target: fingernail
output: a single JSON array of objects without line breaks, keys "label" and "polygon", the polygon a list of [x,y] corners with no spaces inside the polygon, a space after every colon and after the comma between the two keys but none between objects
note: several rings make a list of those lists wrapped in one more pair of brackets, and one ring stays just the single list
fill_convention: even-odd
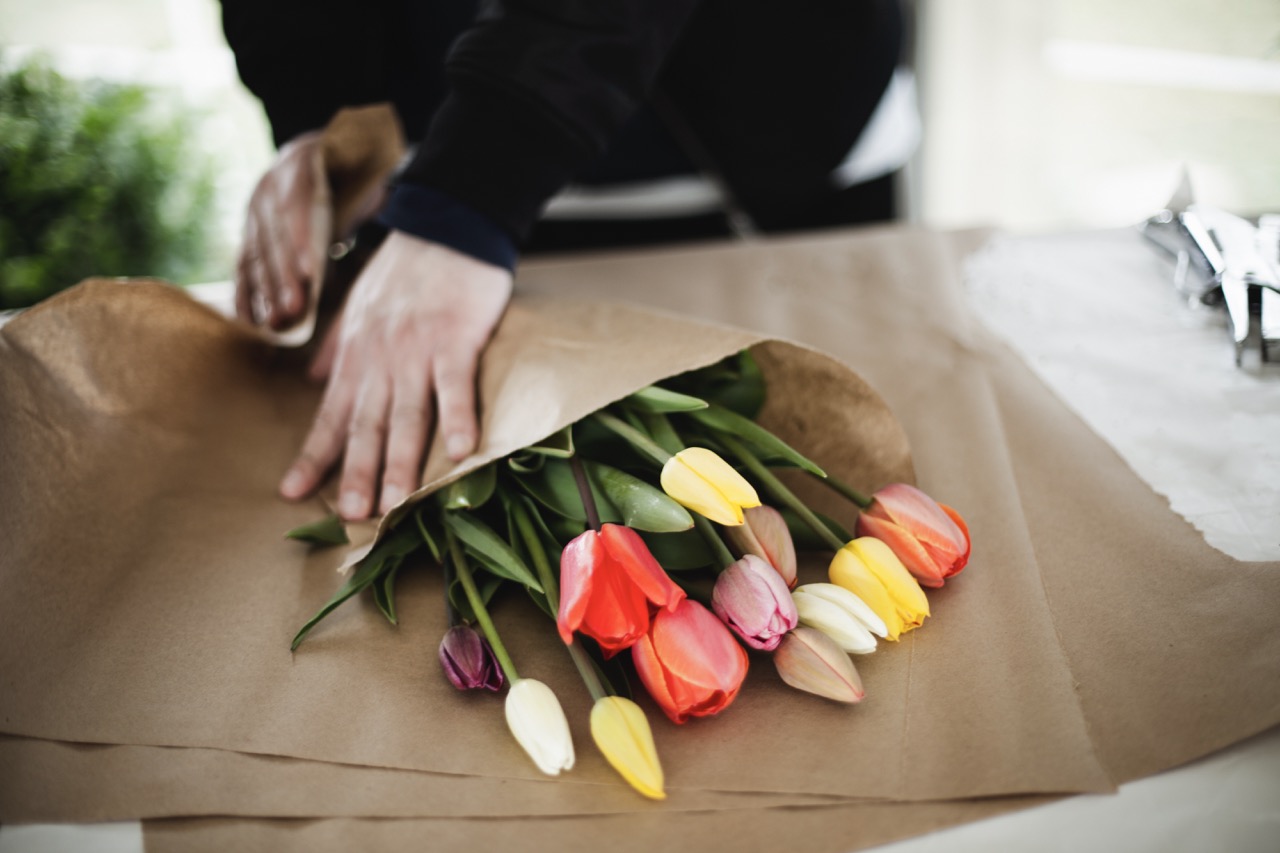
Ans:
[{"label": "fingernail", "polygon": [[342,494],[339,501],[339,514],[348,519],[357,519],[365,517],[367,513],[364,497],[357,491],[347,491]]},{"label": "fingernail", "polygon": [[406,494],[399,486],[387,486],[383,489],[380,501],[380,506],[383,512],[388,511],[398,504],[405,498]]},{"label": "fingernail", "polygon": [[448,437],[446,443],[446,450],[449,456],[455,460],[459,460],[467,455],[471,452],[473,446],[471,441],[466,435],[458,433]]},{"label": "fingernail", "polygon": [[281,295],[281,300],[282,308],[287,312],[292,312],[296,310],[297,306],[297,295],[292,289],[285,289]]},{"label": "fingernail", "polygon": [[294,469],[287,472],[280,484],[280,492],[287,497],[293,498],[301,495],[305,488],[305,478],[301,471]]}]

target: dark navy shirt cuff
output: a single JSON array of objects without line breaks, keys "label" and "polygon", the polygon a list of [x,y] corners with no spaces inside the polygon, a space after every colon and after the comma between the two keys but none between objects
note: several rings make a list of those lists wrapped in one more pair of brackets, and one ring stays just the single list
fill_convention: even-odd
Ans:
[{"label": "dark navy shirt cuff", "polygon": [[382,224],[421,238],[444,245],[476,259],[513,272],[519,256],[514,240],[504,230],[483,214],[441,192],[417,184],[400,184],[393,187],[389,197],[378,218]]}]

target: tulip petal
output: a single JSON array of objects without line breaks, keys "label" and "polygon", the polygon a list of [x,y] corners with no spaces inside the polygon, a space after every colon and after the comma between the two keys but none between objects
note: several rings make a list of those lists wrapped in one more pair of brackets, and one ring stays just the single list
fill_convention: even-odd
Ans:
[{"label": "tulip petal", "polygon": [[758,496],[753,486],[718,454],[706,448],[691,447],[681,451],[678,455],[691,469],[714,486],[726,499],[744,508],[761,505]]},{"label": "tulip petal", "polygon": [[731,542],[743,553],[756,555],[767,561],[778,573],[790,588],[794,588],[797,581],[797,565],[795,547],[790,531],[782,514],[773,507],[763,505],[744,509],[744,525],[727,528],[726,532]]},{"label": "tulip petal", "polygon": [[600,537],[610,557],[617,562],[647,599],[656,606],[672,609],[685,597],[684,591],[674,583],[653,556],[642,538],[632,529],[621,525],[603,524]]},{"label": "tulip petal", "polygon": [[720,524],[735,526],[743,523],[742,510],[739,505],[730,501],[716,488],[691,468],[677,455],[668,460],[661,471],[660,482],[664,491],[681,504]]},{"label": "tulip petal", "polygon": [[797,592],[802,591],[835,604],[848,612],[873,634],[880,637],[887,637],[887,627],[883,621],[870,606],[849,589],[834,583],[811,583],[798,588]]},{"label": "tulip petal", "polygon": [[651,728],[642,710],[632,701],[622,697],[607,696],[597,700],[590,714],[590,727],[593,739],[609,763],[633,788],[646,797],[658,800],[665,799],[663,771],[659,762]]},{"label": "tulip petal", "polygon": [[943,586],[943,575],[939,562],[920,540],[904,528],[891,521],[864,513],[858,518],[857,531],[859,535],[877,539],[885,543],[897,555],[904,566],[922,585],[936,588]]},{"label": "tulip petal", "polygon": [[907,629],[917,627],[930,613],[927,598],[914,577],[909,573],[886,543],[871,537],[859,537],[848,543],[843,550],[851,550],[868,568],[883,585],[893,599]]},{"label": "tulip petal", "polygon": [[883,622],[886,628],[885,638],[895,642],[906,627],[893,599],[883,585],[864,563],[852,552],[845,548],[838,550],[830,563],[828,574],[831,582],[851,591],[866,603]]},{"label": "tulip petal", "polygon": [[505,713],[508,726],[517,741],[543,773],[554,776],[573,767],[575,758],[569,727],[562,708],[556,697],[547,685],[534,679],[524,678],[512,684],[505,701]]},{"label": "tulip petal", "polygon": [[836,701],[850,704],[859,702],[865,695],[860,678],[851,660],[826,633],[800,626],[786,635],[773,656],[775,665],[784,682],[795,688]]},{"label": "tulip petal", "polygon": [[736,696],[747,671],[748,661],[745,653],[722,622],[699,603],[686,599],[673,611],[660,611],[654,618],[649,635],[637,642],[632,651],[638,674],[653,698],[673,722],[682,723],[692,717],[717,713],[729,705]]},{"label": "tulip petal", "polygon": [[952,568],[945,573],[947,577],[956,574],[966,566],[971,553],[971,539],[967,524],[959,513],[948,505],[939,503],[939,506],[956,525],[963,538],[963,547]]},{"label": "tulip petal", "polygon": [[594,569],[604,561],[605,552],[596,531],[588,530],[571,540],[562,550],[560,564],[560,601],[557,619],[557,628],[563,642],[569,645],[573,640],[573,634],[583,623],[592,592]]},{"label": "tulip petal", "polygon": [[850,613],[831,601],[807,593],[802,589],[793,593],[793,599],[796,606],[801,624],[824,633],[837,643],[845,653],[866,654],[876,651],[876,640],[869,630]]}]

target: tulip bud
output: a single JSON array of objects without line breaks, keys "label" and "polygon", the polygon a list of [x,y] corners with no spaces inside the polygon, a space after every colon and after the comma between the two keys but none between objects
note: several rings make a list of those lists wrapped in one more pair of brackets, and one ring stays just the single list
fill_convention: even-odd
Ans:
[{"label": "tulip bud", "polygon": [[681,504],[720,524],[734,526],[744,523],[743,509],[761,505],[754,488],[737,471],[714,452],[706,448],[692,447],[680,451],[665,463],[660,476],[661,486],[668,495]]},{"label": "tulip bud", "polygon": [[828,634],[846,653],[865,654],[875,651],[876,645],[875,634],[886,637],[887,627],[868,605],[847,589],[834,584],[815,583],[801,586],[791,594],[802,624]]},{"label": "tulip bud", "polygon": [[791,534],[781,513],[775,508],[763,505],[744,509],[744,524],[726,528],[727,537],[739,551],[745,554],[753,554],[767,561],[778,573],[790,588],[794,589],[797,582],[797,565],[795,548]]},{"label": "tulip bud", "polygon": [[885,623],[888,630],[887,639],[896,640],[900,634],[918,627],[929,614],[928,601],[919,585],[888,547],[880,540],[870,537],[859,537],[849,542],[837,552],[829,567],[829,576],[831,581],[850,590],[872,608]]},{"label": "tulip bud", "polygon": [[605,696],[596,701],[590,714],[590,728],[593,739],[609,763],[633,788],[646,797],[658,800],[665,799],[664,776],[657,754],[651,729],[642,710],[631,700],[616,696]]},{"label": "tulip bud", "polygon": [[840,702],[857,704],[865,695],[859,675],[847,654],[826,634],[810,628],[798,627],[785,636],[772,657],[782,680],[794,688]]},{"label": "tulip bud", "polygon": [[967,563],[970,553],[970,539],[967,527],[959,514],[949,507],[936,502],[921,490],[907,484],[895,483],[876,491],[870,506],[859,515],[857,529],[858,535],[874,537],[886,543],[912,575],[924,586],[941,587],[945,579],[961,571]]},{"label": "tulip bud", "polygon": [[796,608],[781,576],[764,560],[754,555],[747,555],[724,570],[717,579],[712,596],[712,609],[743,641],[753,648],[766,651],[775,649],[784,634],[796,626],[798,619]]},{"label": "tulip bud", "polygon": [[505,701],[506,719],[510,730],[520,745],[543,773],[554,776],[573,767],[575,756],[569,728],[564,712],[554,693],[543,682],[523,677],[512,684]]},{"label": "tulip bud", "polygon": [[492,691],[500,689],[505,682],[503,672],[489,643],[473,628],[465,623],[450,627],[439,645],[439,657],[445,673],[451,683],[459,690],[483,688]]}]

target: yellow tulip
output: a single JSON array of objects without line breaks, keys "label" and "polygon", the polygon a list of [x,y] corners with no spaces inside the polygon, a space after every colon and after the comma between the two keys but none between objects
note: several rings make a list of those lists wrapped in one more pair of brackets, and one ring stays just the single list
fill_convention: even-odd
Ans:
[{"label": "yellow tulip", "polygon": [[657,800],[665,799],[663,771],[659,762],[651,730],[643,711],[631,700],[616,696],[605,696],[595,702],[590,717],[590,728],[593,739],[612,767],[637,791],[647,797]]},{"label": "yellow tulip", "polygon": [[744,523],[743,509],[760,505],[760,501],[754,489],[737,471],[714,452],[705,448],[691,447],[681,451],[667,461],[662,470],[660,480],[663,490],[677,502],[720,524],[736,526]]},{"label": "yellow tulip", "polygon": [[850,590],[861,599],[883,620],[888,631],[887,640],[897,640],[901,634],[918,627],[930,613],[927,599],[920,586],[889,547],[879,540],[871,537],[859,537],[849,542],[837,552],[830,565],[828,574],[831,582]]}]

